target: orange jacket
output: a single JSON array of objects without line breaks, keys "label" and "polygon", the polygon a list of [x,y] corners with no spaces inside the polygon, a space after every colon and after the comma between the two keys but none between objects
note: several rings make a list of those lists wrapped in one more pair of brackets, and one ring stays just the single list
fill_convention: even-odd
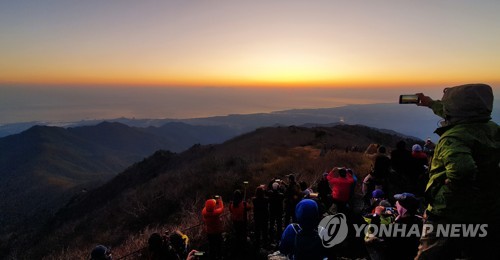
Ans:
[{"label": "orange jacket", "polygon": [[210,199],[206,201],[205,206],[202,211],[202,215],[205,225],[205,229],[207,234],[215,234],[223,232],[223,224],[221,220],[220,215],[223,213],[224,207],[222,199],[214,200],[216,199]]}]

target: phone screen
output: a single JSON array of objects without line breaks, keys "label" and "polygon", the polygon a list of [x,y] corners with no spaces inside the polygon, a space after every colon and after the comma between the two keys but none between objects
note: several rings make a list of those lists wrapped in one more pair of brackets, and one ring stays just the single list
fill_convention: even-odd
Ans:
[{"label": "phone screen", "polygon": [[419,102],[419,100],[418,96],[414,94],[409,94],[411,95],[400,95],[399,99],[399,103],[402,104],[415,104]]}]

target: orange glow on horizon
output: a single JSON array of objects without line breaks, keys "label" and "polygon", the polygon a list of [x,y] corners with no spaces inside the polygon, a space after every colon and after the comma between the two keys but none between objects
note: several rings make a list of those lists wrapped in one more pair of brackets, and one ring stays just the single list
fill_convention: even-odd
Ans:
[{"label": "orange glow on horizon", "polygon": [[335,88],[349,87],[350,88],[362,88],[420,86],[431,86],[435,85],[446,86],[477,82],[482,82],[493,85],[499,84],[500,81],[492,78],[482,77],[468,77],[464,76],[460,77],[430,77],[412,78],[403,76],[399,77],[384,78],[380,77],[355,77],[312,79],[303,79],[293,76],[287,77],[265,78],[239,78],[233,77],[219,78],[215,77],[207,78],[183,78],[171,79],[160,77],[149,77],[145,78],[135,77],[133,75],[123,76],[116,75],[107,77],[85,77],[81,76],[77,77],[44,77],[38,76],[26,77],[19,79],[0,80],[0,85],[19,85],[23,84],[36,85],[77,86],[113,86],[176,87],[249,87],[260,88],[273,87],[298,88],[302,87]]}]

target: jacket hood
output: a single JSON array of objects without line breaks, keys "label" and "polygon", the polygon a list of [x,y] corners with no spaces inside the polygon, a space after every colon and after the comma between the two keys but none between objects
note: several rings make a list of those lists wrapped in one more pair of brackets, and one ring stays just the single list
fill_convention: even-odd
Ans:
[{"label": "jacket hood", "polygon": [[211,199],[207,200],[205,204],[205,208],[207,212],[213,212],[215,209],[216,204],[216,200],[214,199]]},{"label": "jacket hood", "polygon": [[312,229],[316,228],[319,222],[319,214],[318,207],[316,202],[310,199],[304,199],[297,204],[296,209],[296,215],[298,224],[304,229]]},{"label": "jacket hood", "polygon": [[472,121],[479,121],[483,120],[487,121],[491,119],[491,114],[493,106],[493,98],[494,100],[492,89],[489,85],[483,84],[467,84],[445,89],[442,100],[444,116],[448,124],[453,124]]}]

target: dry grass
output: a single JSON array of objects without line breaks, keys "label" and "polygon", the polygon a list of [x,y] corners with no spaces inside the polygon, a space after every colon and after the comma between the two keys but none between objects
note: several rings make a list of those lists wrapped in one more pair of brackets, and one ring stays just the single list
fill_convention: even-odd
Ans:
[{"label": "dry grass", "polygon": [[[51,253],[43,259],[85,259],[93,247],[98,243],[112,246],[113,254],[115,259],[145,247],[149,235],[155,232],[162,233],[166,231],[183,230],[190,238],[191,242],[195,247],[202,246],[205,242],[201,220],[201,210],[206,199],[216,194],[223,196],[225,203],[229,202],[234,189],[244,189],[243,181],[249,181],[247,198],[252,197],[256,186],[266,184],[273,178],[278,177],[286,180],[285,175],[294,173],[299,181],[304,181],[311,186],[320,178],[323,172],[328,171],[333,167],[347,167],[353,169],[358,177],[357,193],[360,192],[361,181],[371,168],[372,160],[360,152],[347,152],[343,149],[325,149],[325,147],[344,147],[357,144],[362,150],[373,141],[367,140],[364,147],[357,141],[343,132],[333,134],[325,130],[310,130],[299,128],[277,128],[266,131],[262,129],[248,135],[234,139],[220,146],[197,147],[183,154],[175,168],[165,172],[161,172],[152,180],[126,192],[121,196],[108,203],[109,207],[105,210],[94,212],[59,229],[50,236],[56,239],[49,244],[67,245],[63,248]],[[95,225],[99,228],[92,232],[82,230],[82,225]],[[127,259],[141,259],[140,254],[131,256]],[[106,225],[102,224],[103,219],[110,222]],[[60,237],[70,239],[62,242]],[[75,233],[72,237],[67,233]],[[262,132],[268,134],[262,137]]]}]

